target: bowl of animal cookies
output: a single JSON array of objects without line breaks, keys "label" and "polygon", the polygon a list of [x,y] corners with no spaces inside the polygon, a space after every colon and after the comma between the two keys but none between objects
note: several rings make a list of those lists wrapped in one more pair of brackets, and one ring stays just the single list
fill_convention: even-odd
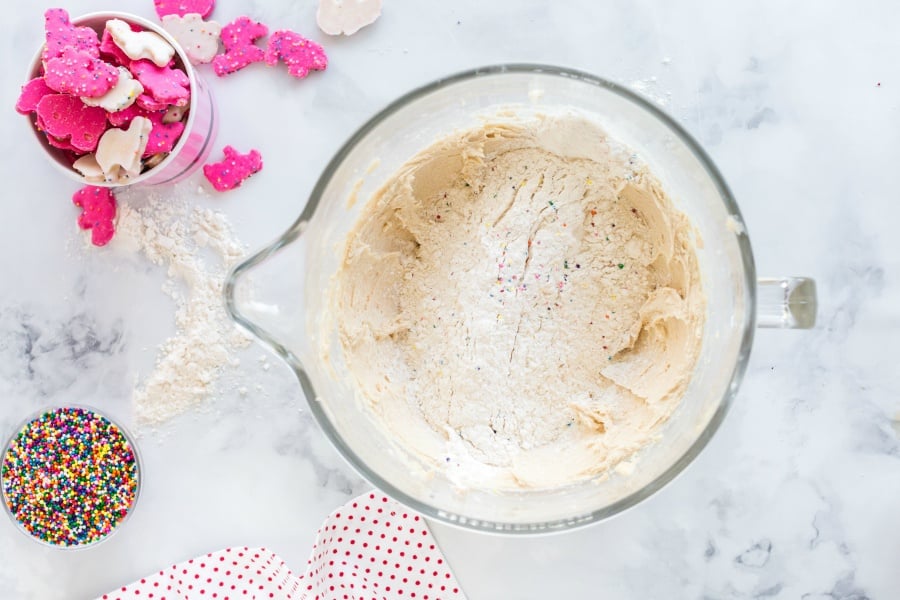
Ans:
[{"label": "bowl of animal cookies", "polygon": [[209,43],[183,48],[167,30],[136,15],[114,12],[92,13],[73,19],[60,7],[45,11],[45,41],[32,62],[15,109],[27,117],[31,131],[51,162],[69,177],[81,183],[104,187],[116,187],[141,183],[151,185],[176,182],[198,169],[208,156],[216,133],[217,120],[213,97],[191,63],[213,58],[217,50],[217,32],[208,32]]}]

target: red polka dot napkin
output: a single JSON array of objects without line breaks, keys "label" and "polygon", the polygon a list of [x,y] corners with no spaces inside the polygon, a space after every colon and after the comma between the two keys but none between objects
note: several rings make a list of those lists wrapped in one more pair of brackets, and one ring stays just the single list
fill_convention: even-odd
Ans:
[{"label": "red polka dot napkin", "polygon": [[466,600],[463,593],[422,517],[383,495],[371,493],[357,498],[330,515],[319,531],[304,575],[295,575],[277,555],[263,548],[230,548],[176,565],[102,596],[102,600],[136,600],[142,598],[156,600],[378,600],[399,599],[424,600]]}]

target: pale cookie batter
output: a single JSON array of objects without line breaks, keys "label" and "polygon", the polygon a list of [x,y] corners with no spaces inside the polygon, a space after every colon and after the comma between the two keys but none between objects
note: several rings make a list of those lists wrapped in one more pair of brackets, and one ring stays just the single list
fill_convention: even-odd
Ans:
[{"label": "pale cookie batter", "polygon": [[345,357],[361,399],[400,445],[462,485],[499,489],[554,487],[607,472],[649,443],[677,406],[689,380],[700,349],[705,307],[690,224],[643,165],[587,119],[573,115],[520,120],[499,118],[437,142],[407,162],[368,203],[347,241],[345,259],[332,284],[332,303]]}]

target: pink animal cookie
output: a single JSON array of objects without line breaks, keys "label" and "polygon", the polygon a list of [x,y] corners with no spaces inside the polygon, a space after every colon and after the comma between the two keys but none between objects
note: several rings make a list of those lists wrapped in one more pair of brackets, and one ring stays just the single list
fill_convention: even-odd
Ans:
[{"label": "pink animal cookie", "polygon": [[44,62],[62,55],[65,49],[72,48],[83,52],[95,58],[99,57],[99,41],[96,31],[89,27],[76,27],[71,24],[68,12],[60,8],[46,10],[45,15],[45,36],[46,44],[41,57]]},{"label": "pink animal cookie", "polygon": [[112,88],[118,81],[118,71],[116,67],[86,53],[72,48],[66,48],[60,56],[47,61],[44,76],[47,86],[56,91],[77,96],[96,97],[102,96]]},{"label": "pink animal cookie", "polygon": [[67,151],[83,154],[74,147],[69,139],[63,139],[57,138],[51,135],[46,135],[47,142],[52,147]]},{"label": "pink animal cookie", "polygon": [[139,107],[147,111],[153,112],[154,111],[166,110],[169,105],[164,102],[157,102],[151,95],[144,93],[137,98],[136,103]]},{"label": "pink animal cookie", "polygon": [[178,121],[167,123],[163,121],[166,111],[154,111],[145,116],[152,122],[152,128],[143,157],[147,157],[157,154],[171,152],[184,130],[185,126],[183,122]]},{"label": "pink animal cookie", "polygon": [[256,150],[251,150],[247,155],[241,155],[232,146],[226,146],[224,150],[225,160],[218,163],[211,163],[203,166],[203,174],[217,191],[226,191],[238,187],[248,178],[262,169],[263,165],[261,154]]},{"label": "pink animal cookie", "polygon": [[22,114],[28,114],[36,110],[38,102],[45,96],[57,93],[48,87],[42,77],[38,77],[33,79],[23,86],[15,107],[16,111]]},{"label": "pink animal cookie", "polygon": [[149,60],[144,59],[131,62],[130,70],[135,77],[143,86],[146,94],[150,96],[157,105],[169,105],[186,106],[190,98],[190,81],[187,75],[181,69],[166,67],[159,67]]},{"label": "pink animal cookie", "polygon": [[156,11],[160,19],[168,15],[177,15],[182,17],[192,13],[200,14],[203,19],[206,19],[213,11],[215,4],[215,0],[154,0]]},{"label": "pink animal cookie", "polygon": [[269,39],[265,57],[266,63],[272,67],[281,59],[288,67],[289,73],[296,78],[305,78],[311,70],[324,70],[327,66],[328,60],[323,48],[316,43],[309,40],[294,32],[287,30],[279,30],[274,32]]},{"label": "pink animal cookie", "polygon": [[261,23],[253,21],[248,17],[242,16],[222,28],[221,33],[221,39],[225,49],[224,53],[215,57],[213,61],[214,70],[218,76],[223,76],[237,71],[253,63],[265,61],[266,51],[254,44],[254,41],[268,35],[268,27]]},{"label": "pink animal cookie", "polygon": [[49,135],[58,140],[68,140],[73,148],[83,153],[93,151],[106,128],[106,111],[99,107],[88,107],[77,97],[64,94],[52,94],[44,97],[38,102],[36,109],[39,127]]},{"label": "pink animal cookie", "polygon": [[72,198],[74,204],[83,209],[78,218],[78,226],[84,230],[91,230],[92,243],[96,246],[104,246],[111,240],[115,232],[114,221],[116,214],[116,202],[115,197],[110,189],[105,187],[85,186],[76,192]]},{"label": "pink animal cookie", "polygon": [[150,118],[151,111],[145,110],[135,103],[123,110],[112,113],[107,113],[107,118],[109,122],[113,127],[120,128],[127,127],[134,118],[140,116]]}]

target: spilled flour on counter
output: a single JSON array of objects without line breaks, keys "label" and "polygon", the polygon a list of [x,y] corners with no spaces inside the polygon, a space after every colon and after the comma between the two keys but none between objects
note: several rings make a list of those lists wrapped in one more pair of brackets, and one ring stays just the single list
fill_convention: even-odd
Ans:
[{"label": "spilled flour on counter", "polygon": [[233,323],[226,313],[222,297],[223,285],[228,272],[245,255],[245,248],[234,236],[225,216],[208,209],[193,207],[181,198],[148,196],[146,203],[130,198],[132,191],[119,194],[116,244],[133,248],[155,264],[166,268],[166,279],[162,289],[175,303],[175,334],[159,346],[155,367],[138,385],[132,398],[137,422],[144,426],[154,426],[201,405],[209,396],[212,386],[224,367],[237,367],[236,350],[250,345],[250,337]]},{"label": "spilled flour on counter", "polygon": [[628,87],[664,108],[670,105],[672,98],[672,91],[662,89],[656,76],[651,76],[645,78],[633,80]]}]

